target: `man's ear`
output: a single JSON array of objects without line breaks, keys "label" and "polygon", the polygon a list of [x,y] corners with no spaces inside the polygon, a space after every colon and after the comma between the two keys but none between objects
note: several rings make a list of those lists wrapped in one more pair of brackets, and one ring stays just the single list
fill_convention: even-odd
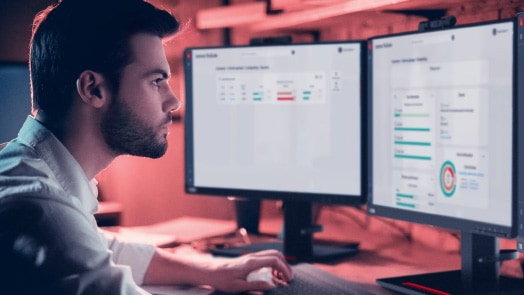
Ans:
[{"label": "man's ear", "polygon": [[94,107],[99,108],[105,105],[110,99],[109,95],[109,91],[107,82],[102,74],[90,70],[86,70],[81,73],[76,81],[77,91],[79,95],[83,102],[88,104]]}]

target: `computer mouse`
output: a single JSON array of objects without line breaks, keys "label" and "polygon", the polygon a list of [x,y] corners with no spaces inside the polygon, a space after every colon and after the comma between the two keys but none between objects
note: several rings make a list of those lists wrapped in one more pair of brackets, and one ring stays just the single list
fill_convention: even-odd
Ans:
[{"label": "computer mouse", "polygon": [[249,273],[246,278],[247,282],[258,281],[265,281],[269,283],[273,284],[273,280],[272,269],[271,267],[263,267]]}]

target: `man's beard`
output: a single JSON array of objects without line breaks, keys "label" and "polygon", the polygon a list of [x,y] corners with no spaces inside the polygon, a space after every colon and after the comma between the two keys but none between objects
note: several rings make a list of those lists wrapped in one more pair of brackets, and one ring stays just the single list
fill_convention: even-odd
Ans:
[{"label": "man's beard", "polygon": [[[120,97],[115,98],[104,117],[101,124],[102,131],[105,141],[108,146],[115,154],[115,156],[127,154],[137,156],[153,158],[158,158],[164,155],[167,149],[167,137],[158,138],[157,133],[153,127],[149,126],[136,115],[133,109],[126,105]],[[166,115],[166,119],[163,123],[169,122],[171,117]]]}]

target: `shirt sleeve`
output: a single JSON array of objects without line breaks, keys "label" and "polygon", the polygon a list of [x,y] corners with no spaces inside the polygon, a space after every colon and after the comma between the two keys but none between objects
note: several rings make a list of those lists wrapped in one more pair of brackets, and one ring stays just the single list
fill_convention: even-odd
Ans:
[{"label": "shirt sleeve", "polygon": [[[91,224],[91,216],[83,213],[66,201],[48,198],[44,196],[16,197],[0,200],[0,266],[2,290],[16,290],[13,294],[108,294],[129,295],[148,294],[134,282],[130,266],[116,265],[112,260],[112,256],[96,227]],[[140,250],[131,251],[127,250],[116,256],[128,259],[130,255],[137,255]],[[144,269],[137,271],[143,276]]]},{"label": "shirt sleeve", "polygon": [[154,245],[147,244],[133,243],[122,241],[118,239],[118,233],[109,232],[101,229],[98,229],[100,233],[107,242],[107,246],[113,254],[112,258],[115,264],[126,265],[130,267],[135,282],[139,285],[143,284],[145,275],[156,249]]}]

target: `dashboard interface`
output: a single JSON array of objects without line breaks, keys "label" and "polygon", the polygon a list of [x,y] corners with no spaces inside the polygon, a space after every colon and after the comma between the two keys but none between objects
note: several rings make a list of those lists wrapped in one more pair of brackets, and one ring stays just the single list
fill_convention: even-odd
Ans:
[{"label": "dashboard interface", "polygon": [[361,170],[362,86],[362,42],[342,42],[252,47],[196,48],[186,50],[184,58],[186,63],[186,90],[190,98],[190,147],[186,178],[188,189],[200,187],[321,194],[360,195],[362,184]]},{"label": "dashboard interface", "polygon": [[371,62],[372,140],[372,188],[372,205],[420,213],[477,221],[503,226],[512,226],[513,166],[514,40],[514,23],[509,21],[445,30],[374,38],[369,41],[368,56]]}]

